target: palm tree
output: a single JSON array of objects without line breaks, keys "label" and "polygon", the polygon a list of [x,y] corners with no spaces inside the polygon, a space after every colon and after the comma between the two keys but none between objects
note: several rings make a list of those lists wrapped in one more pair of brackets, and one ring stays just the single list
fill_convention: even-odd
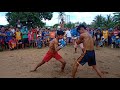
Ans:
[{"label": "palm tree", "polygon": [[114,23],[113,18],[111,15],[107,15],[107,18],[105,20],[105,24],[104,24],[106,28],[113,28],[114,27]]},{"label": "palm tree", "polygon": [[120,12],[113,13],[114,15],[114,19],[116,26],[120,26]]},{"label": "palm tree", "polygon": [[104,25],[105,19],[103,16],[99,15],[98,14],[95,18],[95,20],[93,20],[95,24],[95,26],[96,28],[101,27],[105,26]]}]

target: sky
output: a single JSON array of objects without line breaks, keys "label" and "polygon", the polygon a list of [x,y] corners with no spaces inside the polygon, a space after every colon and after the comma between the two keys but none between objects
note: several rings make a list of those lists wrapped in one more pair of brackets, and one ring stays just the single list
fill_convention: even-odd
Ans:
[{"label": "sky", "polygon": [[[74,23],[77,22],[87,22],[85,23],[89,24],[94,20],[95,16],[100,15],[100,14],[105,17],[110,14],[111,14],[112,17],[114,12],[65,12],[65,14],[70,16],[70,17],[69,21]],[[57,23],[58,23],[58,12],[54,12],[53,15],[52,19],[50,20],[41,20],[46,23],[47,26],[51,26]],[[8,24],[7,19],[6,21],[5,14],[8,12],[0,12],[0,25],[4,25]]]}]

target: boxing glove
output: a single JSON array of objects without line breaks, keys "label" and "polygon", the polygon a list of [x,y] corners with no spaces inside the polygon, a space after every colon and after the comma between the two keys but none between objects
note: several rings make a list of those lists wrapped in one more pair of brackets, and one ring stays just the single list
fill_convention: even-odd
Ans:
[{"label": "boxing glove", "polygon": [[60,48],[62,48],[66,46],[66,43],[64,39],[60,39],[59,41],[60,45],[59,44]]}]

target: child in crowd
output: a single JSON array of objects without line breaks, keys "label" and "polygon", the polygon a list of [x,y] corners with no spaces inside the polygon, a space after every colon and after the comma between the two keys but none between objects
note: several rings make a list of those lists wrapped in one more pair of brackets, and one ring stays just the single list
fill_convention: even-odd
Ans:
[{"label": "child in crowd", "polygon": [[37,41],[37,47],[38,49],[42,48],[42,46],[43,42],[42,44],[43,41],[41,36],[38,36]]},{"label": "child in crowd", "polygon": [[9,40],[8,46],[9,44],[9,49],[12,50],[16,49],[17,45],[17,41],[14,35],[10,41]]}]

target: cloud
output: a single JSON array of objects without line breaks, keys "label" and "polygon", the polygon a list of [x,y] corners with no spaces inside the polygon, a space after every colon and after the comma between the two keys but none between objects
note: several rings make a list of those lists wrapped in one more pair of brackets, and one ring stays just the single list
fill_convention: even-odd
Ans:
[{"label": "cloud", "polygon": [[[115,12],[65,12],[66,15],[70,15],[70,21],[74,23],[77,22],[87,22],[85,23],[89,24],[94,20],[95,16],[100,15],[100,14],[105,17],[110,14],[113,16],[113,13]],[[54,12],[53,14],[53,18],[49,21],[43,21],[46,22],[46,25],[51,26],[57,23],[58,23],[58,17],[57,19],[58,15],[58,12]]]},{"label": "cloud", "polygon": [[5,16],[0,16],[0,25],[4,25],[8,24],[7,20],[6,20]]}]

